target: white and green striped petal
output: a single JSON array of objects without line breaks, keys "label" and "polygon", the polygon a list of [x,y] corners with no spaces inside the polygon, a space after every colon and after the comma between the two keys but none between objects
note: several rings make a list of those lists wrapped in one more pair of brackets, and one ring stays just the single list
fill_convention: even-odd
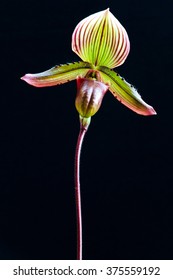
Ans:
[{"label": "white and green striped petal", "polygon": [[36,87],[46,87],[51,86],[58,85],[74,80],[79,76],[84,78],[90,68],[91,67],[89,63],[84,62],[80,61],[81,62],[77,62],[65,64],[57,66],[54,67],[46,71],[40,73],[34,74],[27,74],[21,78],[23,80],[27,82],[27,83]]},{"label": "white and green striped petal", "polygon": [[108,67],[99,67],[99,70],[102,82],[109,85],[109,89],[112,93],[119,101],[130,109],[139,114],[144,115],[155,115],[156,113],[152,106],[148,105],[141,97],[135,88],[121,77],[121,76],[112,70],[107,68]]},{"label": "white and green striped petal", "polygon": [[74,31],[72,37],[72,50],[84,61],[91,63],[96,66],[105,66],[109,68],[113,68],[118,66],[122,64],[127,57],[130,50],[130,44],[128,36],[126,31],[119,21],[115,18],[111,12],[110,13],[109,9],[93,14],[79,22]]}]

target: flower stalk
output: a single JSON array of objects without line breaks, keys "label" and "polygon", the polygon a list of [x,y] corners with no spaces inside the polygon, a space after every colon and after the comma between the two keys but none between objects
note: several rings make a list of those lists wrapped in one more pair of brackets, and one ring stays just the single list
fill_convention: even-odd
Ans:
[{"label": "flower stalk", "polygon": [[81,198],[80,179],[80,166],[81,150],[84,138],[90,122],[90,117],[88,121],[89,122],[87,122],[80,117],[81,122],[80,123],[80,129],[76,146],[75,157],[75,168],[74,172],[75,184],[75,191],[76,209],[76,213],[77,233],[77,260],[82,260],[82,217]]},{"label": "flower stalk", "polygon": [[82,216],[81,203],[81,199],[80,180],[80,161],[81,149],[82,143],[87,129],[81,128],[79,134],[76,147],[75,160],[75,190],[76,208],[76,213],[77,231],[77,260],[82,260]]}]

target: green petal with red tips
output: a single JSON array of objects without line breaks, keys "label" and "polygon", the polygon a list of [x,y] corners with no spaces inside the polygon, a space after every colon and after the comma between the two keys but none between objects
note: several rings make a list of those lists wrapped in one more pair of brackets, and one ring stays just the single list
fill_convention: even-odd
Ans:
[{"label": "green petal with red tips", "polygon": [[45,87],[58,85],[74,80],[79,76],[80,77],[84,77],[87,73],[91,66],[89,63],[84,62],[80,61],[81,62],[77,62],[65,64],[57,66],[54,67],[46,71],[40,73],[34,74],[27,74],[21,78],[23,80],[27,82],[27,83],[36,87]]},{"label": "green petal with red tips", "polygon": [[112,93],[119,101],[130,109],[139,114],[144,115],[156,115],[156,111],[154,110],[152,106],[148,105],[141,97],[135,88],[121,77],[121,76],[112,70],[107,68],[108,67],[99,67],[98,71],[99,70],[102,82],[109,85],[109,89]]},{"label": "green petal with red tips", "polygon": [[93,14],[79,22],[74,31],[72,37],[72,50],[84,61],[91,63],[96,66],[105,66],[109,68],[113,68],[118,66],[122,64],[127,57],[130,50],[130,44],[128,36],[126,31],[119,21],[115,18],[111,12],[110,13],[109,9]]}]

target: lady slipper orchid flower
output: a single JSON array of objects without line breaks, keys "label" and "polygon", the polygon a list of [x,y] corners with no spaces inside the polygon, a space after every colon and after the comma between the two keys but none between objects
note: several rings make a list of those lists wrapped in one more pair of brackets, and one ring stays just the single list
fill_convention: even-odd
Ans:
[{"label": "lady slipper orchid flower", "polygon": [[[135,88],[121,77],[119,74],[111,69],[122,65],[130,52],[130,42],[126,31],[124,28],[108,9],[94,14],[93,14],[79,22],[74,31],[72,37],[72,49],[83,61],[64,64],[62,65],[56,66],[44,72],[36,74],[27,74],[21,78],[28,83],[36,87],[42,87],[58,85],[77,79],[78,88],[81,84],[78,80],[85,79],[85,85],[87,86],[88,79],[90,80],[97,81],[106,85],[112,94],[123,104],[135,112],[142,115],[152,115],[156,114],[155,110],[143,100]],[[77,109],[80,115],[81,113],[79,103]],[[89,82],[88,88],[91,88],[91,82]],[[90,117],[87,113],[87,118]]]},{"label": "lady slipper orchid flower", "polygon": [[99,109],[105,94],[108,90],[123,104],[136,113],[143,115],[155,115],[156,113],[154,109],[143,100],[137,90],[116,72],[112,69],[119,66],[125,62],[130,50],[130,42],[126,31],[119,21],[118,21],[108,9],[98,12],[87,17],[78,23],[72,35],[72,50],[80,57],[82,61],[64,64],[56,66],[46,71],[36,74],[27,74],[23,77],[21,79],[36,87],[45,87],[58,85],[77,79],[77,94],[75,104],[76,108],[79,113],[81,127],[76,147],[75,166],[75,189],[76,199],[77,221],[77,259],[82,259],[82,224],[81,211],[80,192],[79,169],[80,155],[81,147],[85,133],[89,125],[91,118]]}]

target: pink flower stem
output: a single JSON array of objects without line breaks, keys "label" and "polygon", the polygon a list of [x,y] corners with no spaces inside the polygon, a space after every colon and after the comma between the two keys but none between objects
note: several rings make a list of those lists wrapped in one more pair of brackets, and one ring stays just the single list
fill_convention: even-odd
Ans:
[{"label": "pink flower stem", "polygon": [[87,128],[81,125],[76,146],[75,159],[75,192],[76,206],[76,210],[77,228],[77,260],[82,260],[82,220],[81,201],[80,180],[80,161],[81,149],[84,137],[87,130]]}]

